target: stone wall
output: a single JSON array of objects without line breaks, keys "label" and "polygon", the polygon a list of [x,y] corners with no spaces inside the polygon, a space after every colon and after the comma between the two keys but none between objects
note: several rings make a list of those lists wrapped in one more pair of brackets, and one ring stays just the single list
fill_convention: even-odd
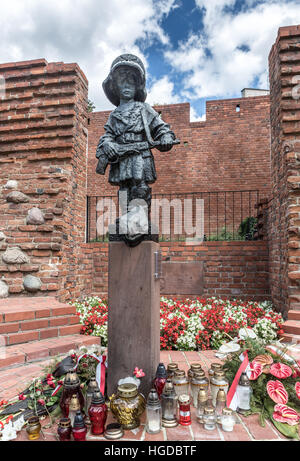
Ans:
[{"label": "stone wall", "polygon": [[272,197],[268,209],[268,234],[270,258],[270,286],[272,299],[276,308],[286,315],[288,310],[300,308],[300,291],[299,287],[300,273],[300,236],[299,232],[300,220],[300,109],[299,100],[300,94],[296,86],[300,81],[300,56],[300,26],[290,26],[279,29],[277,39],[269,55],[271,113],[271,165]]},{"label": "stone wall", "polygon": [[7,288],[9,296],[20,295],[28,296],[38,295],[57,296],[63,301],[80,295],[81,288],[78,282],[78,269],[80,254],[80,243],[84,242],[85,234],[86,158],[87,132],[87,80],[77,64],[49,63],[43,59],[38,60],[4,64],[0,64],[0,75],[5,78],[5,95],[0,101],[0,130],[1,134],[0,153],[0,232],[0,274],[3,297]]}]

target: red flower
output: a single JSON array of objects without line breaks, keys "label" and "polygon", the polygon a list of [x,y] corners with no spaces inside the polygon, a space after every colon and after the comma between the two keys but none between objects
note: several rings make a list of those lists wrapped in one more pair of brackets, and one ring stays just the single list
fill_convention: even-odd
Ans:
[{"label": "red flower", "polygon": [[44,406],[45,404],[45,400],[44,399],[40,399],[37,401],[40,405]]},{"label": "red flower", "polygon": [[6,424],[7,424],[13,419],[13,415],[10,415],[6,418],[5,423]]},{"label": "red flower", "polygon": [[138,378],[145,376],[145,374],[142,369],[138,369],[138,367],[135,367],[133,374]]},{"label": "red flower", "polygon": [[288,394],[285,388],[281,382],[277,380],[275,381],[270,380],[267,384],[267,391],[269,396],[275,403],[282,404],[286,404],[288,400]]},{"label": "red flower", "polygon": [[252,380],[256,380],[262,373],[262,364],[254,361],[249,364],[251,372],[251,374],[249,379]]},{"label": "red flower", "polygon": [[286,423],[289,425],[297,425],[299,421],[300,417],[299,416],[295,410],[283,404],[278,404],[274,406],[273,420],[284,423]]},{"label": "red flower", "polygon": [[295,383],[295,391],[298,398],[299,400],[300,398],[300,383],[299,381]]},{"label": "red flower", "polygon": [[274,376],[280,379],[287,378],[292,375],[292,369],[288,366],[284,364],[280,363],[274,363],[270,368],[270,373]]},{"label": "red flower", "polygon": [[22,393],[20,394],[19,395],[19,400],[25,400],[26,398],[26,396]]}]

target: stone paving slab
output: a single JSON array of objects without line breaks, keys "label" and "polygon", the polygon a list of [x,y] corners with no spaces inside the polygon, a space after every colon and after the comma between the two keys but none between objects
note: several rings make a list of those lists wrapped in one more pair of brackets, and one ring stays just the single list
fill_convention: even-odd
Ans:
[{"label": "stone paving slab", "polygon": [[[124,437],[119,441],[214,441],[212,442],[221,441],[288,441],[288,439],[278,432],[272,424],[267,421],[265,427],[260,427],[258,415],[252,415],[248,417],[237,415],[237,423],[234,428],[233,432],[227,433],[223,431],[219,425],[214,431],[206,431],[203,426],[196,421],[196,409],[191,406],[192,420],[192,425],[186,427],[178,425],[176,428],[169,429],[163,428],[159,434],[151,435],[146,432],[145,427],[145,412],[142,416],[141,421],[141,425],[137,430],[131,431],[125,431]],[[0,399],[9,399],[13,397],[25,388],[32,378],[42,375],[44,367],[51,363],[51,358],[37,363],[11,368],[8,370],[0,371]],[[170,351],[162,351],[160,359],[166,365],[170,362],[175,361],[179,366],[187,370],[192,362],[200,362],[206,373],[212,362],[221,362],[215,356],[215,351],[186,352]],[[50,423],[47,418],[41,422],[44,429],[39,441],[57,441],[57,423],[55,422],[52,427],[45,427]],[[17,441],[28,441],[26,430],[24,428],[18,435]],[[102,436],[96,437],[88,434],[87,441],[108,441]],[[114,421],[113,415],[109,411],[108,415],[107,424]],[[299,345],[293,353],[300,355]]]}]

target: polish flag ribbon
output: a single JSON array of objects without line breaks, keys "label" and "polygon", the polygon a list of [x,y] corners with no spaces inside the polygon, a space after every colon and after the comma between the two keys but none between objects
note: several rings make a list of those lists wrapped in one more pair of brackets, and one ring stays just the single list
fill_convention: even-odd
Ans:
[{"label": "polish flag ribbon", "polygon": [[244,351],[239,357],[242,362],[229,389],[227,395],[227,401],[226,403],[228,408],[230,408],[235,411],[238,405],[238,401],[237,397],[236,390],[240,377],[243,372],[247,372],[250,371],[249,362],[247,351]]},{"label": "polish flag ribbon", "polygon": [[[90,354],[83,354],[77,358],[76,364],[74,368],[73,367],[74,371],[76,371],[80,362],[81,359],[87,357],[93,357],[97,362],[98,360],[98,364],[96,368],[96,380],[98,384],[100,390],[103,395],[104,395],[105,387],[105,370],[107,366],[107,362],[105,354],[100,356],[99,357],[92,353],[88,353]],[[56,395],[56,394],[62,386],[62,384],[59,384],[54,390],[52,394],[52,396]]]}]

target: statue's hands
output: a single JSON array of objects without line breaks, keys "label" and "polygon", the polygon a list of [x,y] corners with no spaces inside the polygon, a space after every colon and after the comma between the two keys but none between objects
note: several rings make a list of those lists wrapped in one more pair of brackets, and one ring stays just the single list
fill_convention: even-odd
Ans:
[{"label": "statue's hands", "polygon": [[115,162],[118,158],[117,150],[116,147],[115,143],[111,142],[106,142],[103,146],[104,153],[107,155],[109,161],[111,162]]},{"label": "statue's hands", "polygon": [[160,139],[160,146],[159,150],[163,152],[169,151],[172,148],[173,144],[173,136],[169,134],[164,134]]}]

